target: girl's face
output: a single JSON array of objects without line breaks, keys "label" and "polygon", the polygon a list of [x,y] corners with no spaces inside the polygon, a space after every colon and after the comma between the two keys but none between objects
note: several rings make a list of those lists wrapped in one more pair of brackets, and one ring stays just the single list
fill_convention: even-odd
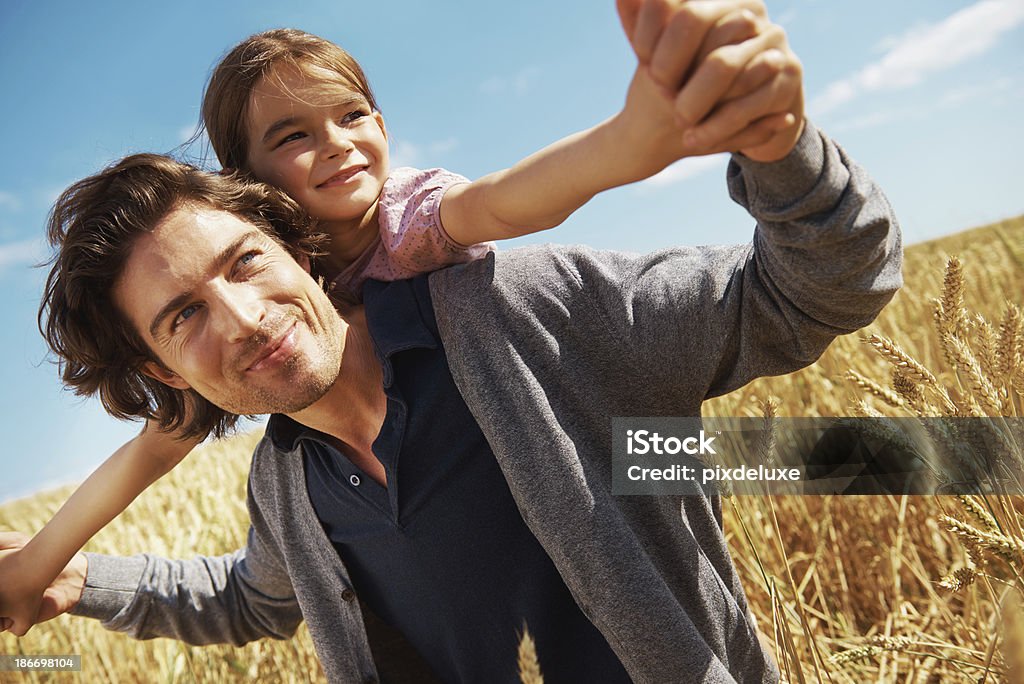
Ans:
[{"label": "girl's face", "polygon": [[292,68],[278,69],[271,79],[264,78],[251,94],[248,125],[248,161],[252,175],[283,190],[315,218],[337,225],[351,223],[358,226],[373,211],[389,172],[387,137],[382,115],[371,110],[365,98],[354,90],[326,102],[316,80]]}]

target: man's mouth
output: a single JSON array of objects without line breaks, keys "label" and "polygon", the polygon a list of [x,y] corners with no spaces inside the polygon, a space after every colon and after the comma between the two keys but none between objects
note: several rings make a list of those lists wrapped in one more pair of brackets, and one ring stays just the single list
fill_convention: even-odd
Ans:
[{"label": "man's mouth", "polygon": [[252,363],[246,368],[246,372],[253,372],[276,366],[284,362],[294,352],[296,344],[295,340],[297,323],[293,322],[290,326],[286,327],[280,334],[275,336],[258,350]]},{"label": "man's mouth", "polygon": [[368,165],[359,165],[344,169],[333,175],[325,181],[317,185],[318,188],[327,188],[345,184],[358,174],[368,168]]}]

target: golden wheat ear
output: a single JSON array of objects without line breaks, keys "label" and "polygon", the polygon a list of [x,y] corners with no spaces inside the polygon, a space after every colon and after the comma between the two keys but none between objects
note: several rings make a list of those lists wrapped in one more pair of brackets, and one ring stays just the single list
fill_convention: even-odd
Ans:
[{"label": "golden wheat ear", "polygon": [[523,634],[518,647],[518,665],[520,680],[522,684],[543,684],[543,678],[537,656],[535,641],[524,624]]}]

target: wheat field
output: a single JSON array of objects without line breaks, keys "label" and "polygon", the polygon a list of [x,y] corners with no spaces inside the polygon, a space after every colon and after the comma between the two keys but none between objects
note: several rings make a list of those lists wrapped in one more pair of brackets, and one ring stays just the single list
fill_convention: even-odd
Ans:
[{"label": "wheat field", "polygon": [[[726,535],[760,628],[789,682],[1023,682],[1024,623],[1019,606],[1024,595],[1024,503],[1010,496],[977,497],[835,496],[813,497],[729,497],[724,502]],[[1019,307],[1024,300],[1024,216],[907,248],[904,272],[905,286],[869,329],[838,339],[814,366],[786,377],[763,379],[705,405],[707,416],[972,415],[1024,416],[1024,332]],[[82,654],[82,673],[0,673],[0,681],[176,682],[318,682],[324,680],[304,625],[293,640],[256,642],[245,647],[191,647],[165,638],[140,642],[103,630],[95,621],[62,617],[34,628],[24,639],[0,633],[0,654]],[[86,547],[93,552],[127,554],[146,552],[177,557],[226,553],[242,544],[247,523],[244,501],[247,461],[258,435],[249,434],[203,447],[141,497]],[[66,487],[0,506],[0,528],[34,532],[54,513],[71,491]],[[494,656],[524,663],[524,681],[541,681],[527,654],[513,652]],[[537,651],[557,646],[537,643]]]}]

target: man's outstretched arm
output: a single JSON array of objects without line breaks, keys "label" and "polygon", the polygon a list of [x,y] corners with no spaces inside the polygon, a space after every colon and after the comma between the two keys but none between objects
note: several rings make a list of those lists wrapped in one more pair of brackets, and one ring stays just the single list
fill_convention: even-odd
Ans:
[{"label": "man's outstretched arm", "polygon": [[236,646],[265,637],[281,639],[291,637],[302,619],[297,600],[288,578],[260,547],[251,527],[246,548],[218,557],[198,557],[188,560],[171,560],[146,554],[126,558],[87,553],[89,570],[81,600],[70,612],[76,615],[99,619],[105,628],[126,633],[137,639],[168,637],[192,644],[230,643]]},{"label": "man's outstretched arm", "polygon": [[[130,557],[119,557],[88,553],[78,553],[46,591],[37,622],[41,622],[65,613],[98,619],[108,629],[124,632],[135,638],[169,637],[193,644],[228,643],[239,645],[261,638],[287,638],[293,634],[302,617],[291,583],[271,543],[251,526],[246,547],[233,553],[215,557],[197,557],[190,560],[171,560],[146,554]],[[0,532],[0,554],[25,544],[29,537],[15,532]]]},{"label": "man's outstretched arm", "polygon": [[898,223],[889,203],[875,181],[834,142],[808,122],[799,141],[786,157],[774,163],[759,163],[735,154],[727,172],[730,195],[757,220],[752,242],[747,245],[673,249],[638,258],[608,257],[606,264],[584,265],[582,282],[614,324],[612,335],[628,344],[628,358],[640,377],[669,386],[685,377],[688,391],[700,393],[701,399],[729,392],[760,376],[786,374],[814,362],[836,336],[854,331],[870,323],[901,285],[902,246]]}]

